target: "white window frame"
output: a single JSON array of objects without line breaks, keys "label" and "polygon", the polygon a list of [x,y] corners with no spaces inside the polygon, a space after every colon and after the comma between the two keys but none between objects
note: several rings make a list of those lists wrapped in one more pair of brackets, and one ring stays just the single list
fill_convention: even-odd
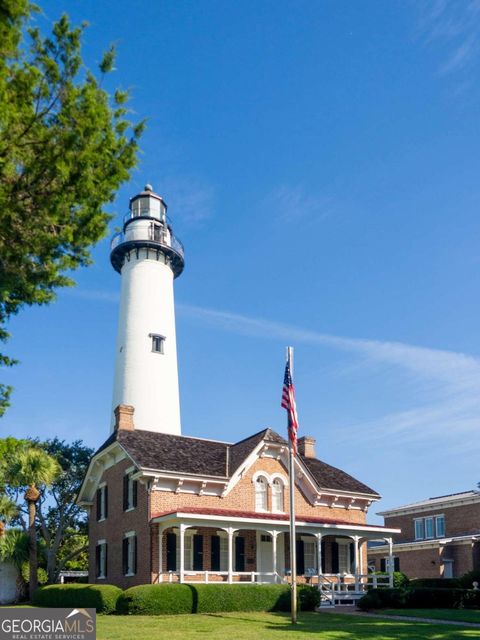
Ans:
[{"label": "white window frame", "polygon": [[268,512],[268,488],[269,484],[267,479],[264,475],[259,475],[255,480],[254,484],[255,488],[255,512]]},{"label": "white window frame", "polygon": [[[415,540],[424,540],[425,538],[425,525],[424,518],[416,518],[415,517],[414,522]],[[421,535],[418,535],[417,530],[417,526],[421,527]]]},{"label": "white window frame", "polygon": [[354,542],[347,539],[340,538],[339,540],[337,537],[336,541],[338,544],[338,573],[345,575],[350,575],[352,570],[350,559],[350,545]]},{"label": "white window frame", "polygon": [[98,485],[98,489],[100,490],[100,517],[97,522],[102,522],[106,520],[106,489],[107,483],[103,482]]},{"label": "white window frame", "polygon": [[[124,534],[124,539],[126,538],[128,539],[127,562],[127,572],[124,574],[127,578],[135,575],[133,571],[134,564],[134,560],[135,546],[132,542],[132,538],[136,537],[136,531],[129,531]],[[137,548],[138,546],[138,539],[137,541]]]},{"label": "white window frame", "polygon": [[[424,531],[425,539],[433,539],[435,536],[435,526],[434,517],[432,516],[427,516],[429,517],[425,517],[424,527]],[[431,533],[427,532],[429,527],[431,527]]]},{"label": "white window frame", "polygon": [[[437,538],[441,538],[445,537],[445,517],[444,513],[439,515],[435,516],[435,530],[436,536]],[[438,523],[440,520],[443,524],[442,525],[442,532],[439,532],[439,528]]]},{"label": "white window frame", "polygon": [[305,575],[311,575],[311,570],[313,569],[315,575],[317,572],[317,559],[318,555],[317,550],[317,544],[316,540],[309,536],[302,536],[301,538],[304,544],[303,546],[304,552],[304,559]]},{"label": "white window frame", "polygon": [[[271,486],[272,494],[272,512],[280,513],[284,513],[285,506],[284,501],[285,486],[283,482],[280,477],[275,477],[272,482]],[[278,489],[275,488],[278,487]]]},{"label": "white window frame", "polygon": [[131,467],[125,471],[124,475],[128,477],[127,492],[127,507],[125,510],[125,512],[131,511],[135,509],[133,502],[133,485],[134,481],[132,475],[135,471],[135,467]]},{"label": "white window frame", "polygon": [[99,568],[99,575],[95,578],[101,580],[106,580],[106,555],[107,543],[105,539],[97,540],[97,547],[100,547]]}]

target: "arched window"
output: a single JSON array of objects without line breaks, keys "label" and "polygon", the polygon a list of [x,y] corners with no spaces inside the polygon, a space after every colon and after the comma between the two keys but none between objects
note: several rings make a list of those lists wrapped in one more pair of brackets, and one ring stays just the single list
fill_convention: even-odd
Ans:
[{"label": "arched window", "polygon": [[267,511],[267,490],[268,486],[266,478],[260,475],[255,482],[255,497],[256,511]]},{"label": "arched window", "polygon": [[284,512],[284,486],[282,482],[279,478],[275,478],[272,484],[272,511],[277,512]]}]

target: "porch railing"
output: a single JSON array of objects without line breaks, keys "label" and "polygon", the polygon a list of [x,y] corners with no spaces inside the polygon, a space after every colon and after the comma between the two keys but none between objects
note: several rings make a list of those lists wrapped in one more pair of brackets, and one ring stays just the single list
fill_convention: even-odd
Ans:
[{"label": "porch railing", "polygon": [[[239,582],[255,584],[264,582],[283,583],[287,583],[287,580],[277,572],[258,572],[253,571],[249,572],[234,572],[231,574],[232,582]],[[216,583],[222,582],[226,583],[229,582],[229,571],[184,571],[184,581],[190,583],[208,584],[209,582]],[[168,582],[175,582],[180,580],[180,572],[169,571],[168,576]],[[157,581],[160,582],[164,581],[163,575],[160,575]]]}]

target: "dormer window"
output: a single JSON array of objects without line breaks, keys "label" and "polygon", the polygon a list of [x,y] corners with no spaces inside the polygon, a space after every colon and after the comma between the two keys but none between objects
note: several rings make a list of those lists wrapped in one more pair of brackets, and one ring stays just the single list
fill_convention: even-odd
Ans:
[{"label": "dormer window", "polygon": [[266,478],[260,475],[255,481],[255,497],[256,511],[267,511],[268,507],[267,500],[267,494],[268,484]]},{"label": "dormer window", "polygon": [[165,337],[159,334],[149,334],[151,338],[152,342],[152,352],[163,354],[164,354],[164,349]]}]

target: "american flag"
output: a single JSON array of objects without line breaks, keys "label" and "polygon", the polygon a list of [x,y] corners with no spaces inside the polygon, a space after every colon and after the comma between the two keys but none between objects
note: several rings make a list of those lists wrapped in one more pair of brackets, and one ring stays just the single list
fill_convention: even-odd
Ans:
[{"label": "american flag", "polygon": [[281,406],[287,410],[288,416],[288,425],[289,439],[291,443],[293,453],[296,455],[297,451],[297,441],[298,421],[295,398],[295,393],[290,368],[290,360],[288,359],[286,364],[282,394]]}]

